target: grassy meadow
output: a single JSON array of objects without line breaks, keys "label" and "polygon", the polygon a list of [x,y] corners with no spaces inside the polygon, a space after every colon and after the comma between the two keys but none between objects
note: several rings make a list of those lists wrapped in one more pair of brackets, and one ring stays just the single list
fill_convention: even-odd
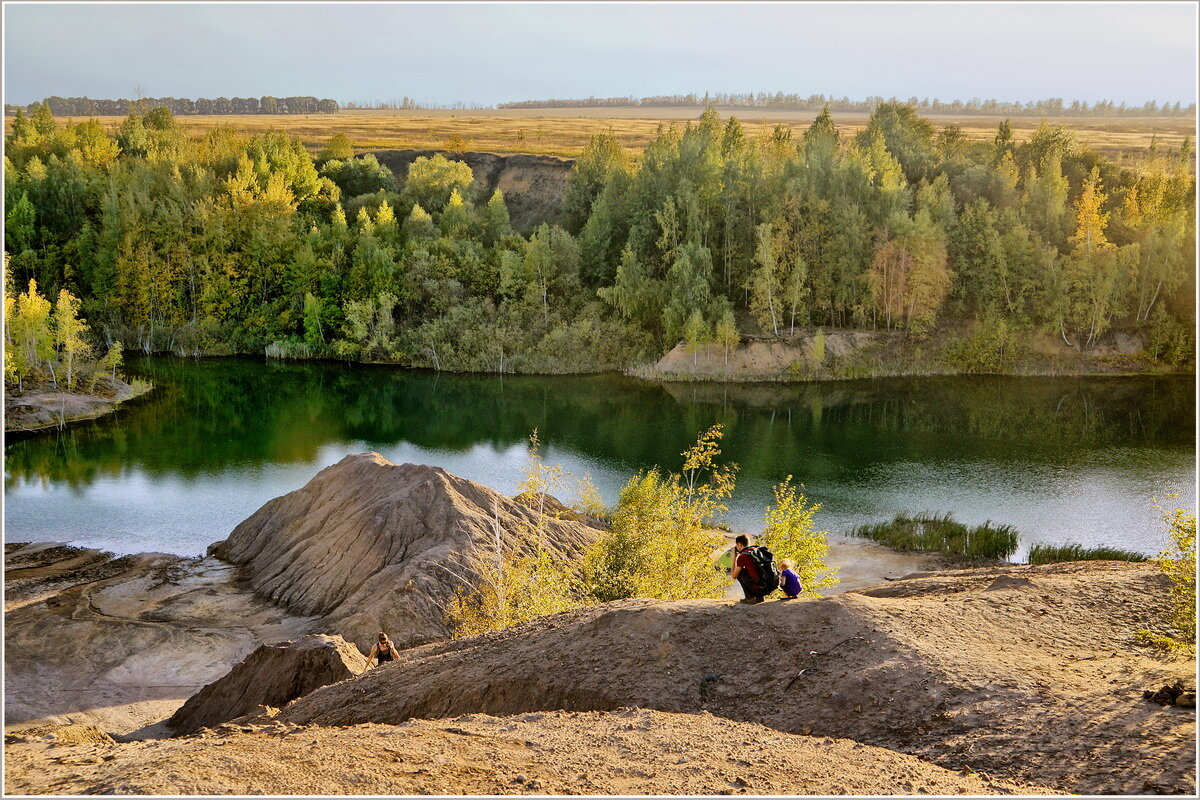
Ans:
[{"label": "grassy meadow", "polygon": [[[403,148],[442,149],[452,137],[460,137],[464,150],[578,157],[594,133],[609,131],[627,148],[640,152],[653,137],[660,124],[699,118],[702,109],[682,107],[498,109],[474,110],[344,110],[336,114],[286,115],[198,115],[177,117],[184,130],[199,132],[218,125],[229,125],[248,133],[277,129],[298,137],[311,150],[319,149],[333,134],[344,133],[362,150]],[[1047,121],[1073,129],[1080,143],[1114,160],[1137,160],[1155,137],[1160,146],[1177,148],[1185,137],[1195,137],[1195,121],[1178,117],[1130,117],[1126,118],[1056,117]],[[767,133],[777,124],[788,125],[798,137],[816,117],[815,112],[744,109],[719,109],[723,116],[738,116],[751,136]],[[924,114],[935,126],[958,125],[970,140],[991,140],[1003,116]],[[866,126],[869,114],[860,112],[834,113],[833,119],[842,135],[857,133]],[[1027,139],[1042,121],[1036,117],[1011,117],[1016,140]],[[115,130],[124,117],[99,117],[100,122]]]}]

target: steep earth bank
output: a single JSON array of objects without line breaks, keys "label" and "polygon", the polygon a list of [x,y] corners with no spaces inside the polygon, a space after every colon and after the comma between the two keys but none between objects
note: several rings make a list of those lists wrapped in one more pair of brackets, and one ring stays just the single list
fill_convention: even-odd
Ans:
[{"label": "steep earth bank", "polygon": [[311,634],[292,642],[262,645],[220,679],[206,686],[192,697],[165,722],[175,735],[189,733],[272,708],[277,709],[319,687],[353,677],[367,670],[370,662],[354,645],[335,635]]},{"label": "steep earth bank", "polygon": [[513,226],[517,230],[527,234],[543,222],[553,223],[557,221],[568,174],[574,164],[573,160],[554,157],[523,154],[503,155],[471,151],[457,156],[434,150],[378,150],[371,151],[378,161],[395,173],[398,185],[403,185],[409,165],[419,157],[429,157],[439,152],[466,163],[471,167],[483,198],[488,198],[497,188],[503,192]]},{"label": "steep earth bank", "polygon": [[116,410],[120,404],[146,393],[153,387],[147,384],[131,385],[119,379],[100,378],[92,392],[63,392],[52,386],[40,386],[21,392],[5,390],[5,433],[31,433],[101,416]]},{"label": "steep earth bank", "polygon": [[632,374],[647,379],[672,381],[765,382],[809,381],[916,375],[952,375],[976,372],[1016,375],[1079,375],[1162,372],[1145,352],[1146,338],[1142,333],[1112,332],[1091,349],[1084,352],[1051,335],[1037,335],[1021,340],[1000,366],[972,366],[953,351],[965,341],[964,331],[942,331],[925,340],[909,339],[899,332],[848,330],[817,331],[808,329],[780,337],[746,336],[736,345],[727,349],[714,343],[693,347],[681,342],[653,364],[631,370]]}]

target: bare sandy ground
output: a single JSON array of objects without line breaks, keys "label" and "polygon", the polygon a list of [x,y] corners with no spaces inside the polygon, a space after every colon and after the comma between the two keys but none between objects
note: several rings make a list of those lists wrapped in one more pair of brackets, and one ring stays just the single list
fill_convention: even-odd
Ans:
[{"label": "bare sandy ground", "polygon": [[415,720],[398,725],[369,724],[336,728],[284,724],[226,725],[183,739],[103,745],[60,745],[41,741],[6,744],[6,792],[29,794],[617,794],[768,794],[772,795],[875,794],[1053,794],[1050,790],[963,771],[950,771],[910,756],[842,739],[788,735],[756,724],[731,721],[707,714],[678,714],[626,708],[611,712],[556,712],[497,717],[477,714],[437,721]]},{"label": "bare sandy ground", "polygon": [[1083,794],[1195,792],[1195,711],[1147,703],[1141,692],[1180,680],[1191,685],[1196,662],[1164,662],[1134,642],[1138,631],[1158,623],[1165,608],[1167,579],[1148,564],[1081,562],[1037,567],[1014,566],[941,572],[814,600],[778,601],[749,606],[710,600],[667,602],[632,600],[569,611],[507,630],[404,651],[399,661],[300,698],[281,712],[279,719],[302,724],[344,725],[453,717],[465,713],[511,714],[542,710],[611,710],[627,706],[693,713],[702,711],[787,732],[845,738],[918,756],[950,769],[967,767],[1006,779]]}]

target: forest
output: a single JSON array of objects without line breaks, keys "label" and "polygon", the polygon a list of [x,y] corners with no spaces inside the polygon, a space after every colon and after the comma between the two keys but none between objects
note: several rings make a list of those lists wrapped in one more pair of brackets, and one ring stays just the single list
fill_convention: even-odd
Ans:
[{"label": "forest", "polygon": [[[706,92],[702,95],[694,94],[653,96],[638,98],[631,96],[622,97],[533,100],[502,103],[497,108],[667,107],[680,106],[803,111],[870,112],[882,104],[898,102],[896,98],[868,97],[861,100],[817,94],[805,97],[792,93],[734,93]],[[1150,100],[1138,107],[1106,100],[1091,102],[1076,100],[1067,103],[1061,97],[1024,102],[981,99],[944,101],[937,99],[911,97],[904,102],[919,112],[962,115],[967,114],[1051,117],[1195,116],[1196,104],[1164,103]]]},{"label": "forest", "polygon": [[36,106],[46,106],[54,116],[123,116],[133,112],[143,113],[157,107],[166,107],[174,114],[184,115],[199,114],[226,115],[251,114],[296,114],[335,113],[340,110],[339,104],[331,99],[320,99],[310,96],[277,97],[273,96],[228,98],[224,97],[191,99],[185,98],[94,99],[86,97],[69,97],[51,96],[29,106],[6,105],[6,112],[34,113]]},{"label": "forest", "polygon": [[45,104],[13,119],[5,150],[6,246],[14,286],[33,280],[52,296],[65,289],[78,298],[98,344],[189,355],[247,353],[392,362],[442,370],[563,373],[618,369],[656,358],[679,342],[735,344],[746,333],[781,337],[806,327],[891,329],[918,340],[948,330],[973,330],[985,349],[1025,331],[1044,330],[1085,351],[1114,328],[1145,332],[1152,357],[1166,365],[1194,364],[1194,182],[1192,146],[1153,148],[1136,167],[1117,165],[1080,146],[1066,128],[1045,123],[1023,142],[1002,122],[991,142],[971,142],[953,125],[938,129],[907,103],[878,104],[866,128],[853,137],[840,134],[828,108],[798,137],[782,125],[763,137],[748,137],[739,121],[708,109],[695,121],[663,127],[638,157],[599,132],[570,173],[560,219],[523,234],[512,229],[502,192],[481,197],[467,164],[439,155],[415,160],[402,180],[339,134],[316,156],[282,133],[241,134],[227,126],[188,136],[165,106],[131,114],[111,133],[95,120],[60,123]]}]

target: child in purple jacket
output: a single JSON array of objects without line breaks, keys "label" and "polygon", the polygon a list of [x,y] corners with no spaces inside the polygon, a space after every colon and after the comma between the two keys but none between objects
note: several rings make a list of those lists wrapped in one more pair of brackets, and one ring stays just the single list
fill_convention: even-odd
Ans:
[{"label": "child in purple jacket", "polygon": [[796,599],[800,594],[802,590],[802,586],[798,575],[794,569],[794,563],[788,559],[783,559],[779,562],[782,568],[780,576],[780,587],[783,591],[785,595],[784,599]]}]

